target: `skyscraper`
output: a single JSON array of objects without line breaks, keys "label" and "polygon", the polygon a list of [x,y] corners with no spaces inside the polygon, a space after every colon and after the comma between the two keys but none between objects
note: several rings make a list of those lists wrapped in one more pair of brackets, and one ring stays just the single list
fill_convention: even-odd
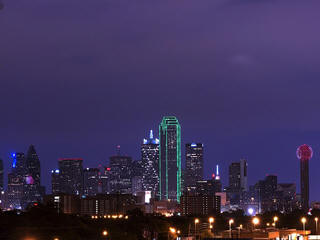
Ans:
[{"label": "skyscraper", "polygon": [[4,174],[3,161],[4,160],[0,159],[0,191],[1,193],[4,189]]},{"label": "skyscraper", "polygon": [[110,180],[109,184],[110,188],[110,192],[112,193],[131,194],[132,180],[132,158],[128,156],[123,156],[118,153],[118,155],[110,157]]},{"label": "skyscraper", "polygon": [[309,161],[312,157],[313,155],[313,151],[311,147],[305,144],[298,147],[298,148],[296,152],[298,159],[300,159],[300,177],[301,197],[301,205],[303,210],[307,211],[309,207]]},{"label": "skyscraper", "polygon": [[42,201],[42,198],[45,192],[45,188],[41,185],[41,180],[40,176],[41,174],[40,163],[39,158],[33,145],[31,145],[28,150],[26,160],[26,174],[24,182],[24,189],[23,204],[23,208],[25,208],[31,203]]},{"label": "skyscraper", "polygon": [[58,169],[56,169],[51,171],[51,182],[52,190],[52,194],[56,194],[61,193],[61,189],[60,184],[61,180],[60,179],[60,170]]},{"label": "skyscraper", "polygon": [[145,139],[143,140],[143,144],[141,146],[141,158],[143,171],[142,175],[142,179],[143,189],[146,191],[151,191],[153,196],[158,192],[159,178],[158,174],[159,164],[159,140],[155,138],[154,138],[152,129],[151,131],[150,129],[150,134],[149,139]]},{"label": "skyscraper", "polygon": [[24,153],[13,153],[12,156],[12,166],[11,173],[8,174],[8,180],[7,201],[7,207],[13,209],[22,209],[23,207],[23,193],[24,189],[25,177],[27,174],[26,162],[25,158]]},{"label": "skyscraper", "polygon": [[64,158],[58,160],[60,179],[60,189],[61,193],[80,195],[83,193],[83,166],[82,168],[83,159],[79,158]]},{"label": "skyscraper", "polygon": [[32,178],[33,184],[41,186],[40,185],[40,180],[41,182],[40,175],[41,175],[40,164],[39,158],[33,145],[31,145],[28,150],[27,154],[26,163],[28,177],[29,175],[31,180]]},{"label": "skyscraper", "polygon": [[85,168],[83,172],[84,180],[84,189],[83,194],[87,196],[94,196],[98,194],[99,192],[99,174],[100,172],[98,168]]},{"label": "skyscraper", "polygon": [[229,187],[233,189],[237,189],[241,190],[246,191],[248,190],[247,179],[247,163],[245,159],[241,159],[240,162],[236,162],[232,163],[231,164],[229,167]]},{"label": "skyscraper", "polygon": [[176,117],[172,116],[163,117],[162,121],[159,126],[160,149],[159,150],[159,194],[160,200],[174,200],[180,202],[181,190],[181,128],[179,123]]},{"label": "skyscraper", "polygon": [[241,200],[241,196],[243,192],[248,191],[247,180],[247,164],[246,160],[242,159],[238,162],[233,162],[229,167],[229,180],[228,195],[231,204],[239,204]]},{"label": "skyscraper", "polygon": [[186,168],[185,183],[185,187],[195,187],[197,182],[203,180],[203,144],[199,143],[187,143],[186,146]]}]

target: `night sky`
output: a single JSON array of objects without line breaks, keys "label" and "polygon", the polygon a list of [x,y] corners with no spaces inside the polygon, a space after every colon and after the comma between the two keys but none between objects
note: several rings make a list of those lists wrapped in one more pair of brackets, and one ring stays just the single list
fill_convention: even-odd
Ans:
[{"label": "night sky", "polygon": [[205,146],[205,174],[207,178],[213,172],[215,164],[220,164],[223,184],[227,185],[227,169],[229,164],[243,157],[249,160],[249,183],[253,184],[267,174],[277,174],[280,182],[296,182],[299,193],[299,162],[296,156],[296,148],[303,143],[310,144],[314,150],[314,156],[310,163],[311,200],[320,200],[320,192],[317,186],[320,181],[318,170],[320,166],[320,30],[320,1],[316,0],[182,0],[31,0],[0,0],[5,4],[0,14],[0,156],[5,162],[6,175],[10,166],[10,153],[14,151],[26,151],[30,143],[35,145],[42,163],[42,182],[50,186],[50,170],[56,168],[58,157],[83,157],[85,167],[94,167],[101,163],[106,164],[109,156],[114,154],[116,145],[120,144],[122,153],[140,159],[140,145],[150,129],[157,130],[163,115],[176,115],[181,123],[183,143],[192,142],[202,142]]}]

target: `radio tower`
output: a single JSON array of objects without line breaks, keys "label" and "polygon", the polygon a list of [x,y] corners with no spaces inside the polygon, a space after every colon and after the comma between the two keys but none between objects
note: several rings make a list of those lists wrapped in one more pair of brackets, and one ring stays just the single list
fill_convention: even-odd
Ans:
[{"label": "radio tower", "polygon": [[303,210],[307,211],[309,207],[309,161],[312,157],[313,155],[313,151],[311,147],[305,144],[298,147],[298,148],[296,153],[298,158],[299,160],[300,158],[300,177],[301,197],[301,202],[302,208]]}]

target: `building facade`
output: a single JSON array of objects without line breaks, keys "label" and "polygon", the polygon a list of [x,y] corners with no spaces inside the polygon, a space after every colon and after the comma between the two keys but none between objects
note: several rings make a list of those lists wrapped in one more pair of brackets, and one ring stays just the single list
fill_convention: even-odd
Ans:
[{"label": "building facade", "polygon": [[229,167],[229,185],[227,190],[228,196],[229,199],[231,204],[240,204],[242,196],[244,192],[248,191],[247,178],[247,161],[244,159],[242,159],[238,162],[233,162]]},{"label": "building facade", "polygon": [[158,173],[159,167],[159,140],[155,138],[154,139],[153,132],[151,129],[149,139],[145,139],[143,140],[143,144],[141,146],[141,157],[143,173],[142,174],[142,182],[144,191],[151,191],[154,198],[156,194],[159,190],[158,185],[159,187],[159,177]]},{"label": "building facade", "polygon": [[177,118],[172,116],[168,116],[163,118],[160,124],[159,129],[159,139],[160,143],[159,156],[159,196],[160,200],[171,200],[179,202],[181,194],[181,128]]},{"label": "building facade", "polygon": [[83,180],[84,186],[83,191],[83,195],[88,196],[94,196],[98,194],[99,192],[99,188],[100,172],[98,168],[85,168],[83,171]]},{"label": "building facade", "polygon": [[26,208],[29,204],[37,202],[41,202],[45,193],[45,187],[41,185],[41,172],[40,161],[35,149],[36,148],[32,145],[31,145],[28,150],[26,158],[26,174],[24,182],[24,187],[23,208]]},{"label": "building facade", "polygon": [[21,153],[13,153],[12,156],[12,164],[11,173],[8,174],[8,181],[7,198],[6,207],[12,209],[22,209],[24,204],[23,203],[24,188],[25,178],[27,174],[26,161],[24,153],[19,152]]},{"label": "building facade", "polygon": [[222,197],[213,195],[195,194],[183,194],[181,198],[181,211],[182,215],[201,216],[207,216],[211,214],[215,214],[220,213],[221,209],[221,198]]},{"label": "building facade", "polygon": [[64,158],[58,160],[59,170],[60,192],[65,194],[82,195],[83,193],[83,159],[79,158]]},{"label": "building facade", "polygon": [[109,183],[110,187],[110,193],[112,193],[131,194],[132,190],[132,176],[133,172],[132,165],[132,158],[128,156],[125,156],[117,155],[115,156],[111,156],[110,159],[110,179]]},{"label": "building facade", "polygon": [[203,180],[203,144],[199,143],[187,143],[186,146],[186,153],[185,151],[186,157],[186,170],[184,182],[184,187],[186,188],[195,186],[197,181],[199,181]]},{"label": "building facade", "polygon": [[4,191],[4,172],[3,161],[4,160],[0,159],[0,192]]}]

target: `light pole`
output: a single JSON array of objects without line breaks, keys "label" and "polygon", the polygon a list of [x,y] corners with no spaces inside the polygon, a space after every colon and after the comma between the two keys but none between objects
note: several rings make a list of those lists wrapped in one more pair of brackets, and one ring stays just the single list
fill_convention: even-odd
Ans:
[{"label": "light pole", "polygon": [[276,216],[275,215],[273,219],[274,223],[275,224],[273,224],[276,229],[276,222],[280,219]]},{"label": "light pole", "polygon": [[318,231],[318,217],[315,217],[316,227],[316,235]]},{"label": "light pole", "polygon": [[170,239],[170,233],[173,234],[177,233],[176,232],[176,229],[172,227],[169,227],[168,236],[168,240]]},{"label": "light pole", "polygon": [[209,226],[212,233],[213,229],[214,218],[212,217],[209,218],[209,223],[210,225]]},{"label": "light pole", "polygon": [[259,218],[255,217],[254,217],[252,221],[254,228],[255,231],[256,224],[257,226],[260,222]]},{"label": "light pole", "polygon": [[233,218],[232,220],[231,218],[229,221],[229,232],[230,230],[229,235],[231,239],[232,236],[232,225],[234,222]]},{"label": "light pole", "polygon": [[238,234],[238,238],[240,238],[241,232],[243,225],[241,223],[238,228],[238,232],[239,230]]},{"label": "light pole", "polygon": [[105,238],[107,238],[108,234],[108,231],[107,230],[103,230],[102,232],[102,236]]},{"label": "light pole", "polygon": [[197,217],[194,221],[195,227],[195,239],[197,239],[197,230],[196,226],[199,222],[199,220]]},{"label": "light pole", "polygon": [[303,225],[303,229],[304,233],[305,236],[305,227],[306,219],[307,218],[303,217],[302,216],[301,221]]}]

